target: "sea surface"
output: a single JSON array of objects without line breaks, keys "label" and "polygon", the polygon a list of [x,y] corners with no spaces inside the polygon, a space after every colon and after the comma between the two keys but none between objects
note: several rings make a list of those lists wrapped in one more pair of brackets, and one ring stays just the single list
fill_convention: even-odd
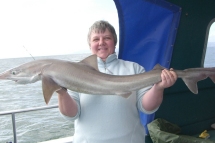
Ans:
[{"label": "sea surface", "polygon": [[[58,108],[39,111],[35,111],[23,113],[16,113],[16,123],[17,137],[18,143],[34,143],[44,141],[71,136],[74,134],[74,125],[72,121],[65,120],[60,114]],[[41,86],[41,82],[37,82],[32,84],[22,85],[16,84],[11,81],[0,81],[0,112],[14,110],[32,108],[36,107],[47,106],[44,101]],[[0,116],[0,143],[13,142],[13,135],[12,126],[11,115]],[[0,73],[6,70],[14,67],[19,65],[33,60],[33,58],[29,57],[27,58],[4,59],[0,59]],[[52,58],[68,60],[76,62],[88,56],[90,54],[81,54],[79,55],[62,55],[58,56],[38,57],[33,57],[36,59]],[[208,47],[207,50],[204,67],[215,67],[215,47]],[[57,105],[57,95],[55,94],[51,99],[49,105]]]},{"label": "sea surface", "polygon": [[[72,136],[74,133],[74,125],[72,121],[65,120],[61,115],[58,108],[49,109],[15,114],[16,119],[16,123],[17,139],[18,143],[34,143],[54,139]],[[41,81],[32,84],[28,84],[24,85],[16,84],[11,81],[5,81],[1,80],[0,83],[0,112],[7,111],[23,109],[32,108],[36,107],[47,106],[44,101],[41,85]],[[14,141],[13,136],[12,124],[11,115],[4,115],[0,117],[0,143],[12,142]],[[0,59],[0,73],[4,71],[24,63],[35,60],[31,57],[26,58],[2,59]],[[40,59],[51,58],[68,60],[76,62],[88,56],[90,54],[79,54],[75,55],[62,55],[58,56],[38,57],[33,57],[36,59]],[[54,94],[50,100],[49,105],[57,105],[58,101],[56,93]]]}]

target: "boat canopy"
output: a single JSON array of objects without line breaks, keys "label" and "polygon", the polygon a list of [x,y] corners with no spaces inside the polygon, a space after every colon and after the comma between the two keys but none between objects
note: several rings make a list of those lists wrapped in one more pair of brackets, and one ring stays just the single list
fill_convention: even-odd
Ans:
[{"label": "boat canopy", "polygon": [[[175,5],[170,3],[163,0],[114,0],[118,12],[119,22],[119,53],[118,57],[125,60],[132,61],[138,63],[144,67],[146,71],[151,70],[158,63],[164,67],[169,68],[176,35],[180,18],[181,12],[181,8]],[[154,118],[155,114],[147,115],[141,112],[140,111],[140,116],[142,124],[144,125],[147,133],[148,133],[147,127],[147,123],[151,122]]]}]

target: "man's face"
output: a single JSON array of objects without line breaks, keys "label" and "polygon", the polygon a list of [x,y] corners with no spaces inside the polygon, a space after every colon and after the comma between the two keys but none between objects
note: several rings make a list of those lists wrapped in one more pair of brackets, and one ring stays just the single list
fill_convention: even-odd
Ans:
[{"label": "man's face", "polygon": [[106,59],[109,55],[114,53],[115,51],[115,44],[113,36],[109,31],[110,30],[106,29],[105,32],[101,33],[103,32],[99,32],[97,33],[93,32],[91,33],[90,44],[90,48],[93,54],[95,54],[99,57],[104,61],[106,60]]}]

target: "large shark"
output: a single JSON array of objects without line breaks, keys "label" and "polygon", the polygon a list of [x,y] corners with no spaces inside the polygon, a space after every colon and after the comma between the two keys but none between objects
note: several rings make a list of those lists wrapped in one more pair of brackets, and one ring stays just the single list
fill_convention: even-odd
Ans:
[{"label": "large shark", "polygon": [[[74,91],[88,94],[101,95],[118,95],[127,98],[131,93],[133,91],[152,85],[161,81],[161,72],[164,68],[159,65],[156,65],[153,70],[144,73],[133,75],[120,76],[116,75],[112,75],[106,74],[99,72],[97,65],[97,59],[96,55],[92,55],[79,62],[72,62],[63,60],[51,59],[36,60],[19,66],[6,71],[0,74],[0,80],[10,80],[14,81],[19,84],[27,84],[36,82],[42,79],[42,83],[43,95],[47,105],[53,93],[58,90],[62,88],[66,88]],[[198,94],[197,82],[205,79],[209,76],[215,84],[215,67],[211,68],[194,68],[183,70],[174,70],[179,78],[183,80],[187,86],[194,94]]]}]

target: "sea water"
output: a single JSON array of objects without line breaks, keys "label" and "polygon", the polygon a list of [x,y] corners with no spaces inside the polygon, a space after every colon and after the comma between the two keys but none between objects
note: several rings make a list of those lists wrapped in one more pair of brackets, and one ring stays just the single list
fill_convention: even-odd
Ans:
[{"label": "sea water", "polygon": [[[71,136],[74,134],[74,125],[72,121],[65,120],[61,115],[58,108],[49,109],[15,114],[16,119],[16,123],[17,139],[18,143],[33,143]],[[41,85],[41,81],[32,84],[28,84],[24,85],[16,84],[12,81],[3,81],[3,79],[0,83],[0,112],[7,111],[23,109],[46,106],[43,96],[42,91]],[[0,117],[0,143],[13,142],[13,132],[11,115],[4,115]],[[34,60],[34,59],[30,57],[28,58],[1,59],[0,60],[0,73],[4,71],[24,63]],[[68,60],[76,62],[88,56],[90,54],[81,54],[79,55],[65,55],[59,56],[37,57],[33,57],[36,59],[54,58]],[[58,101],[56,93],[55,93],[50,100],[49,105],[57,105]]]}]

